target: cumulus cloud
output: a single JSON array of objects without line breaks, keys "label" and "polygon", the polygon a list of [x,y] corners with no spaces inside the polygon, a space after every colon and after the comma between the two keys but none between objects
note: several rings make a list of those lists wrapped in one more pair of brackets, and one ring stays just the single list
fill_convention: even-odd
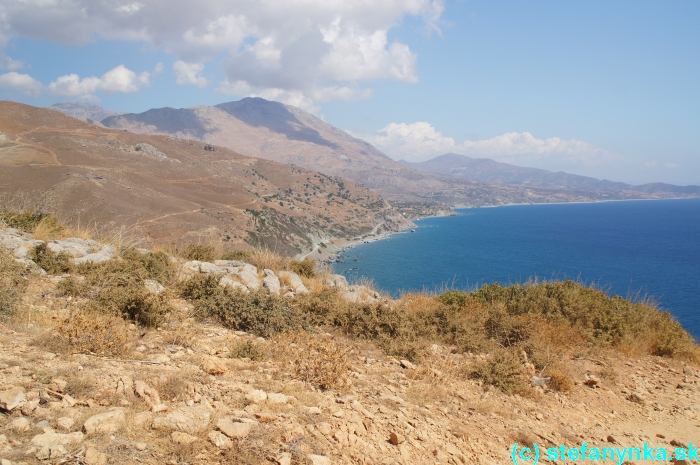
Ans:
[{"label": "cumulus cloud", "polygon": [[19,91],[28,96],[38,97],[42,94],[79,100],[96,102],[100,99],[95,95],[98,91],[110,94],[117,93],[133,93],[150,84],[150,72],[144,72],[137,74],[124,66],[120,65],[105,73],[102,77],[87,77],[81,79],[79,75],[73,74],[61,76],[46,86],[39,81],[27,74],[12,72],[0,75],[0,88]]},{"label": "cumulus cloud", "polygon": [[422,18],[426,31],[439,33],[444,0],[388,0],[377,2],[362,0],[269,0],[254,2],[232,2],[228,0],[154,0],[99,2],[92,0],[10,0],[0,5],[0,31],[6,38],[21,37],[50,40],[68,44],[83,44],[99,38],[138,41],[175,55],[179,62],[190,65],[176,74],[179,83],[203,85],[203,79],[192,66],[223,56],[226,79],[222,86],[230,90],[241,82],[260,93],[267,92],[302,96],[305,100],[320,101],[317,97],[347,99],[348,90],[334,93],[326,89],[351,89],[354,95],[367,91],[356,91],[362,81],[385,79],[407,82],[417,82],[417,56],[405,43],[389,39],[389,31],[408,16]]},{"label": "cumulus cloud", "polygon": [[9,90],[18,91],[25,95],[35,97],[40,95],[43,86],[39,81],[27,74],[22,74],[15,72],[11,72],[0,75],[0,88]]},{"label": "cumulus cloud", "polygon": [[392,123],[373,134],[357,134],[393,158],[411,161],[423,161],[450,152],[476,157],[489,158],[517,164],[537,165],[555,160],[559,162],[589,166],[594,166],[620,160],[619,156],[586,142],[574,139],[567,140],[556,137],[540,139],[527,132],[520,133],[511,132],[488,139],[456,143],[454,139],[443,135],[428,122],[417,122],[412,124],[400,123]]},{"label": "cumulus cloud", "polygon": [[190,84],[202,88],[206,87],[208,85],[209,81],[201,75],[204,69],[204,64],[200,63],[187,63],[183,61],[176,61],[173,65],[173,70],[176,76],[176,83],[179,85],[186,85]]}]

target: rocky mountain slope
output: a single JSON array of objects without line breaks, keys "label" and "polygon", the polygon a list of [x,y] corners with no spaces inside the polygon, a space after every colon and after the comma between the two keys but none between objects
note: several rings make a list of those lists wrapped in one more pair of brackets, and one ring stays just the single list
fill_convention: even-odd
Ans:
[{"label": "rocky mountain slope", "polygon": [[[238,275],[253,264],[172,261],[179,270],[167,288],[148,280],[131,284],[144,286],[144,299],[155,299],[170,306],[158,327],[138,326],[90,307],[94,295],[75,288],[99,275],[96,285],[108,288],[103,278],[116,270],[132,270],[138,261],[154,255],[147,251],[124,257],[95,258],[97,268],[75,268],[69,276],[47,274],[29,262],[32,272],[11,269],[0,245],[0,279],[12,273],[22,273],[27,290],[11,311],[1,306],[4,318],[0,323],[0,456],[3,465],[38,464],[263,464],[276,465],[471,464],[494,465],[508,463],[526,447],[539,448],[540,462],[553,463],[572,461],[575,453],[610,453],[614,459],[603,463],[640,463],[643,448],[654,448],[654,458],[666,463],[689,464],[679,453],[693,447],[700,431],[700,370],[675,358],[646,355],[625,356],[621,351],[581,347],[564,357],[572,382],[568,389],[555,388],[551,378],[537,372],[525,352],[510,372],[493,371],[495,377],[528,379],[525,390],[511,395],[471,375],[475,368],[495,358],[493,353],[459,350],[451,344],[435,343],[414,362],[389,355],[369,338],[353,337],[333,327],[276,335],[272,328],[281,321],[274,307],[283,305],[288,318],[292,302],[306,297],[317,306],[340,305],[349,298],[376,310],[404,305],[430,306],[434,297],[410,295],[399,301],[351,293],[342,276],[281,278],[287,289],[298,278],[308,293],[281,291],[270,284],[270,277],[284,277],[282,270],[265,270],[258,295],[250,286],[231,297],[268,306],[247,314],[247,324],[269,312],[266,325],[245,331],[200,316],[197,298],[182,298],[178,282],[202,283],[214,275],[220,286],[232,286],[224,277]],[[16,254],[35,240],[15,229],[0,230],[4,245]],[[56,241],[57,252],[81,240]],[[552,452],[569,454],[562,458],[547,456]],[[334,298],[333,288],[346,293]],[[559,349],[573,341],[561,339]],[[222,270],[230,265],[239,271]]]},{"label": "rocky mountain slope", "polygon": [[100,122],[107,127],[124,129],[141,134],[167,134],[173,137],[203,141],[227,147],[245,155],[265,158],[351,179],[380,194],[390,201],[429,204],[498,205],[512,203],[535,203],[665,197],[668,193],[662,190],[653,193],[621,189],[601,193],[585,188],[564,188],[557,186],[523,186],[471,180],[449,174],[439,174],[408,167],[389,158],[369,144],[295,107],[258,98],[246,98],[213,106],[199,106],[183,109],[163,108],[150,110],[140,114],[128,114],[106,118]]},{"label": "rocky mountain slope", "polygon": [[115,230],[122,226],[158,242],[185,240],[191,242],[215,240],[232,249],[257,244],[266,244],[279,252],[298,253],[335,238],[357,238],[367,233],[401,229],[408,223],[377,194],[350,181],[317,173],[299,167],[241,155],[228,149],[195,141],[163,136],[149,136],[94,126],[53,111],[10,102],[0,102],[0,188],[5,206],[13,206],[23,202],[57,214],[63,219],[84,225],[98,223]]},{"label": "rocky mountain slope", "polygon": [[657,193],[667,195],[700,195],[700,186],[678,186],[661,183],[657,183],[634,186],[624,183],[598,179],[561,172],[553,172],[541,169],[522,167],[487,159],[476,159],[463,155],[448,153],[423,162],[409,162],[402,159],[401,164],[422,170],[447,175],[458,176],[469,180],[516,185],[574,189],[580,189],[590,191],[606,191],[610,192],[633,191],[651,194]]}]

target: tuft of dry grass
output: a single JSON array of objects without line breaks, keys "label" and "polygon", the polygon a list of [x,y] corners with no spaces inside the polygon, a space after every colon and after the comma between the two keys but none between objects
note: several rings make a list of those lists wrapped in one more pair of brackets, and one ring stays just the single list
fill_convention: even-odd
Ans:
[{"label": "tuft of dry grass", "polygon": [[72,311],[69,316],[61,320],[55,328],[54,337],[64,341],[76,352],[96,355],[113,356],[120,356],[128,351],[128,344],[138,335],[124,319],[117,316],[86,310]]},{"label": "tuft of dry grass", "polygon": [[252,340],[248,339],[247,340],[234,343],[230,349],[230,356],[233,358],[247,358],[254,361],[262,361],[266,359],[268,355],[267,351],[258,343]]},{"label": "tuft of dry grass", "polygon": [[255,266],[260,270],[269,269],[276,272],[287,268],[289,263],[289,258],[285,257],[273,250],[262,247],[256,247],[247,259],[248,262]]},{"label": "tuft of dry grass", "polygon": [[0,247],[0,317],[6,317],[14,314],[27,287],[28,280],[26,276],[27,272],[23,266],[16,262],[13,254],[3,247]]},{"label": "tuft of dry grass", "polygon": [[288,263],[289,270],[294,272],[298,274],[299,276],[309,278],[314,278],[317,274],[316,270],[317,264],[315,260],[307,257],[300,261],[292,260]]},{"label": "tuft of dry grass", "polygon": [[295,378],[321,389],[335,389],[347,386],[349,363],[348,354],[351,350],[342,346],[332,339],[318,336],[304,331],[280,334],[273,341],[273,351],[276,358],[281,358],[290,370]]}]

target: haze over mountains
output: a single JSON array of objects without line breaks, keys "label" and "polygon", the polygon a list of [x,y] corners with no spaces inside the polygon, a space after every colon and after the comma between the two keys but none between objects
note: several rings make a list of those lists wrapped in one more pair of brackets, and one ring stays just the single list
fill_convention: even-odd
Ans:
[{"label": "haze over mountains", "polygon": [[627,184],[593,180],[579,176],[554,173],[554,179],[536,170],[495,163],[479,169],[481,174],[469,177],[473,166],[465,165],[462,170],[452,164],[445,168],[435,167],[444,163],[432,163],[431,167],[402,164],[391,159],[365,141],[358,139],[298,108],[258,98],[245,98],[241,100],[212,106],[198,106],[182,109],[166,108],[152,109],[140,114],[112,115],[100,121],[103,126],[143,134],[161,134],[184,139],[192,139],[226,147],[244,155],[265,158],[283,163],[290,163],[327,174],[345,177],[379,193],[389,201],[410,203],[477,206],[516,203],[537,203],[674,197],[700,195],[700,190],[680,191],[673,186],[661,185],[639,189]]},{"label": "haze over mountains", "polygon": [[677,186],[661,183],[654,183],[636,186],[620,182],[616,182],[561,172],[553,172],[541,169],[517,166],[484,158],[473,158],[468,156],[452,153],[448,153],[423,162],[410,162],[403,160],[399,161],[407,166],[422,170],[448,175],[452,175],[471,180],[515,185],[580,189],[592,191],[607,191],[636,190],[647,193],[660,192],[675,192],[681,194],[700,194],[700,186]]}]

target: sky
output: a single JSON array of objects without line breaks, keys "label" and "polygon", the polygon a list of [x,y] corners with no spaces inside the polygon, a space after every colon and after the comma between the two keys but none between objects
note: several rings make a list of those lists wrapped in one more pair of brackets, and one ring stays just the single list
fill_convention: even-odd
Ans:
[{"label": "sky", "polygon": [[423,161],[447,152],[631,183],[663,182],[700,185],[700,1],[608,1],[565,2],[557,1],[381,0],[135,0],[0,0],[0,97],[38,106],[79,100],[124,112],[142,112],[151,108],[211,105],[255,95],[297,106],[371,143],[395,160]]}]

